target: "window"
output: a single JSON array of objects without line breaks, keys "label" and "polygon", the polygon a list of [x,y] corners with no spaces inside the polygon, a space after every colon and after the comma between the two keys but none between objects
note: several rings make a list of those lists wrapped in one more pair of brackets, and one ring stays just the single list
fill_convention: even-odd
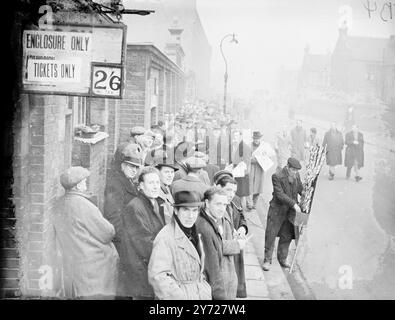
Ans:
[{"label": "window", "polygon": [[85,97],[76,97],[70,96],[69,99],[69,106],[72,105],[73,115],[73,127],[90,124],[89,123],[89,102],[87,98]]}]

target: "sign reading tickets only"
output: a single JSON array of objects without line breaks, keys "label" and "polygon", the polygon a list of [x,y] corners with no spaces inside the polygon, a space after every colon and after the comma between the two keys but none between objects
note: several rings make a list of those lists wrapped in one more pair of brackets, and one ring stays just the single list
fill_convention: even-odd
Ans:
[{"label": "sign reading tickets only", "polygon": [[[22,70],[23,88],[24,92],[89,96],[103,96],[115,98],[122,98],[122,92],[124,47],[125,26],[94,26],[56,25],[54,29],[24,30],[23,37],[23,66]],[[98,64],[106,71],[105,65],[112,66],[108,69],[109,73],[117,69],[117,79],[99,84],[101,89],[104,85],[109,86],[101,90],[93,89],[94,82],[92,80],[93,68],[97,69]],[[113,84],[119,82],[119,85]]]}]

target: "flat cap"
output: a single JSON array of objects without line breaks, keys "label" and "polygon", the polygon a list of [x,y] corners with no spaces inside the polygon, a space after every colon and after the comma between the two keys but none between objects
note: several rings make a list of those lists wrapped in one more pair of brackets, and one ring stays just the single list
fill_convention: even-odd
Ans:
[{"label": "flat cap", "polygon": [[156,133],[151,130],[147,130],[142,134],[145,136],[152,136],[150,137],[154,138],[156,137]]},{"label": "flat cap", "polygon": [[60,182],[62,186],[66,189],[70,189],[77,185],[80,182],[86,178],[90,175],[90,171],[87,169],[80,166],[75,166],[77,167],[72,167],[68,169],[63,173],[61,174],[60,178]]},{"label": "flat cap", "polygon": [[214,174],[213,179],[214,184],[218,184],[219,181],[223,178],[227,176],[231,178],[233,178],[233,174],[230,171],[226,170],[220,170]]},{"label": "flat cap", "polygon": [[139,135],[143,135],[146,131],[146,129],[144,127],[140,126],[136,126],[132,128],[130,134],[132,136]]},{"label": "flat cap", "polygon": [[134,165],[138,167],[142,166],[142,152],[141,148],[138,144],[130,143],[124,147],[121,153],[122,153],[122,162],[128,163]]},{"label": "flat cap", "polygon": [[287,162],[288,166],[298,170],[300,170],[302,167],[300,163],[297,159],[290,157]]}]

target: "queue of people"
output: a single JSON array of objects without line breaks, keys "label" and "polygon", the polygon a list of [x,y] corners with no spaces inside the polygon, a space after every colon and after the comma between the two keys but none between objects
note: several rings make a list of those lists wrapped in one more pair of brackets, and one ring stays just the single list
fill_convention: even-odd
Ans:
[{"label": "queue of people", "polygon": [[[243,252],[251,236],[245,218],[246,212],[255,209],[262,193],[265,174],[277,155],[277,171],[272,175],[273,197],[269,204],[265,237],[264,271],[270,269],[276,236],[280,238],[276,257],[283,268],[289,267],[287,259],[290,242],[298,237],[297,230],[288,219],[289,210],[300,212],[299,201],[303,188],[299,172],[303,164],[308,162],[310,148],[321,144],[315,127],[306,133],[300,120],[290,134],[285,128],[278,134],[274,149],[264,140],[262,132],[254,131],[250,137],[236,127],[229,117],[220,117],[211,105],[198,104],[185,106],[180,113],[159,123],[148,130],[142,127],[132,127],[129,141],[117,147],[107,178],[103,213],[95,206],[87,192],[86,181],[90,171],[80,167],[71,167],[59,179],[66,194],[60,199],[53,223],[62,254],[66,298],[111,298],[140,300],[163,299],[199,299],[230,300],[247,297]],[[348,178],[353,167],[356,181],[360,180],[359,170],[363,165],[363,136],[354,124],[343,142],[343,135],[333,124],[321,143],[327,147],[327,160],[331,180],[334,176],[336,166],[342,163],[342,148],[346,144],[345,162]]]}]

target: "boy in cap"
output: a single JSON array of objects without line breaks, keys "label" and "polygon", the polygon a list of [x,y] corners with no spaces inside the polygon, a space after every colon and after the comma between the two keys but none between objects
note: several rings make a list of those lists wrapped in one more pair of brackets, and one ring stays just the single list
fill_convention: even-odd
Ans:
[{"label": "boy in cap", "polygon": [[115,298],[119,257],[112,240],[115,234],[114,226],[104,218],[99,210],[89,199],[86,194],[87,189],[86,182],[87,178],[90,174],[89,170],[82,167],[71,167],[61,175],[60,182],[66,192],[58,201],[55,213],[52,218],[57,242],[60,246],[63,264],[63,280],[65,298],[71,299],[76,298],[102,299],[111,297]]},{"label": "boy in cap", "polygon": [[263,270],[269,271],[276,237],[280,237],[277,250],[277,258],[281,266],[288,269],[291,266],[287,263],[287,259],[290,242],[296,237],[293,224],[288,220],[289,210],[295,210],[301,212],[298,202],[298,195],[302,194],[303,188],[298,171],[301,169],[301,164],[296,158],[289,158],[286,166],[281,171],[277,172],[272,175],[273,191],[273,197],[270,203],[267,218],[267,222],[265,236],[265,255],[264,259]]}]

